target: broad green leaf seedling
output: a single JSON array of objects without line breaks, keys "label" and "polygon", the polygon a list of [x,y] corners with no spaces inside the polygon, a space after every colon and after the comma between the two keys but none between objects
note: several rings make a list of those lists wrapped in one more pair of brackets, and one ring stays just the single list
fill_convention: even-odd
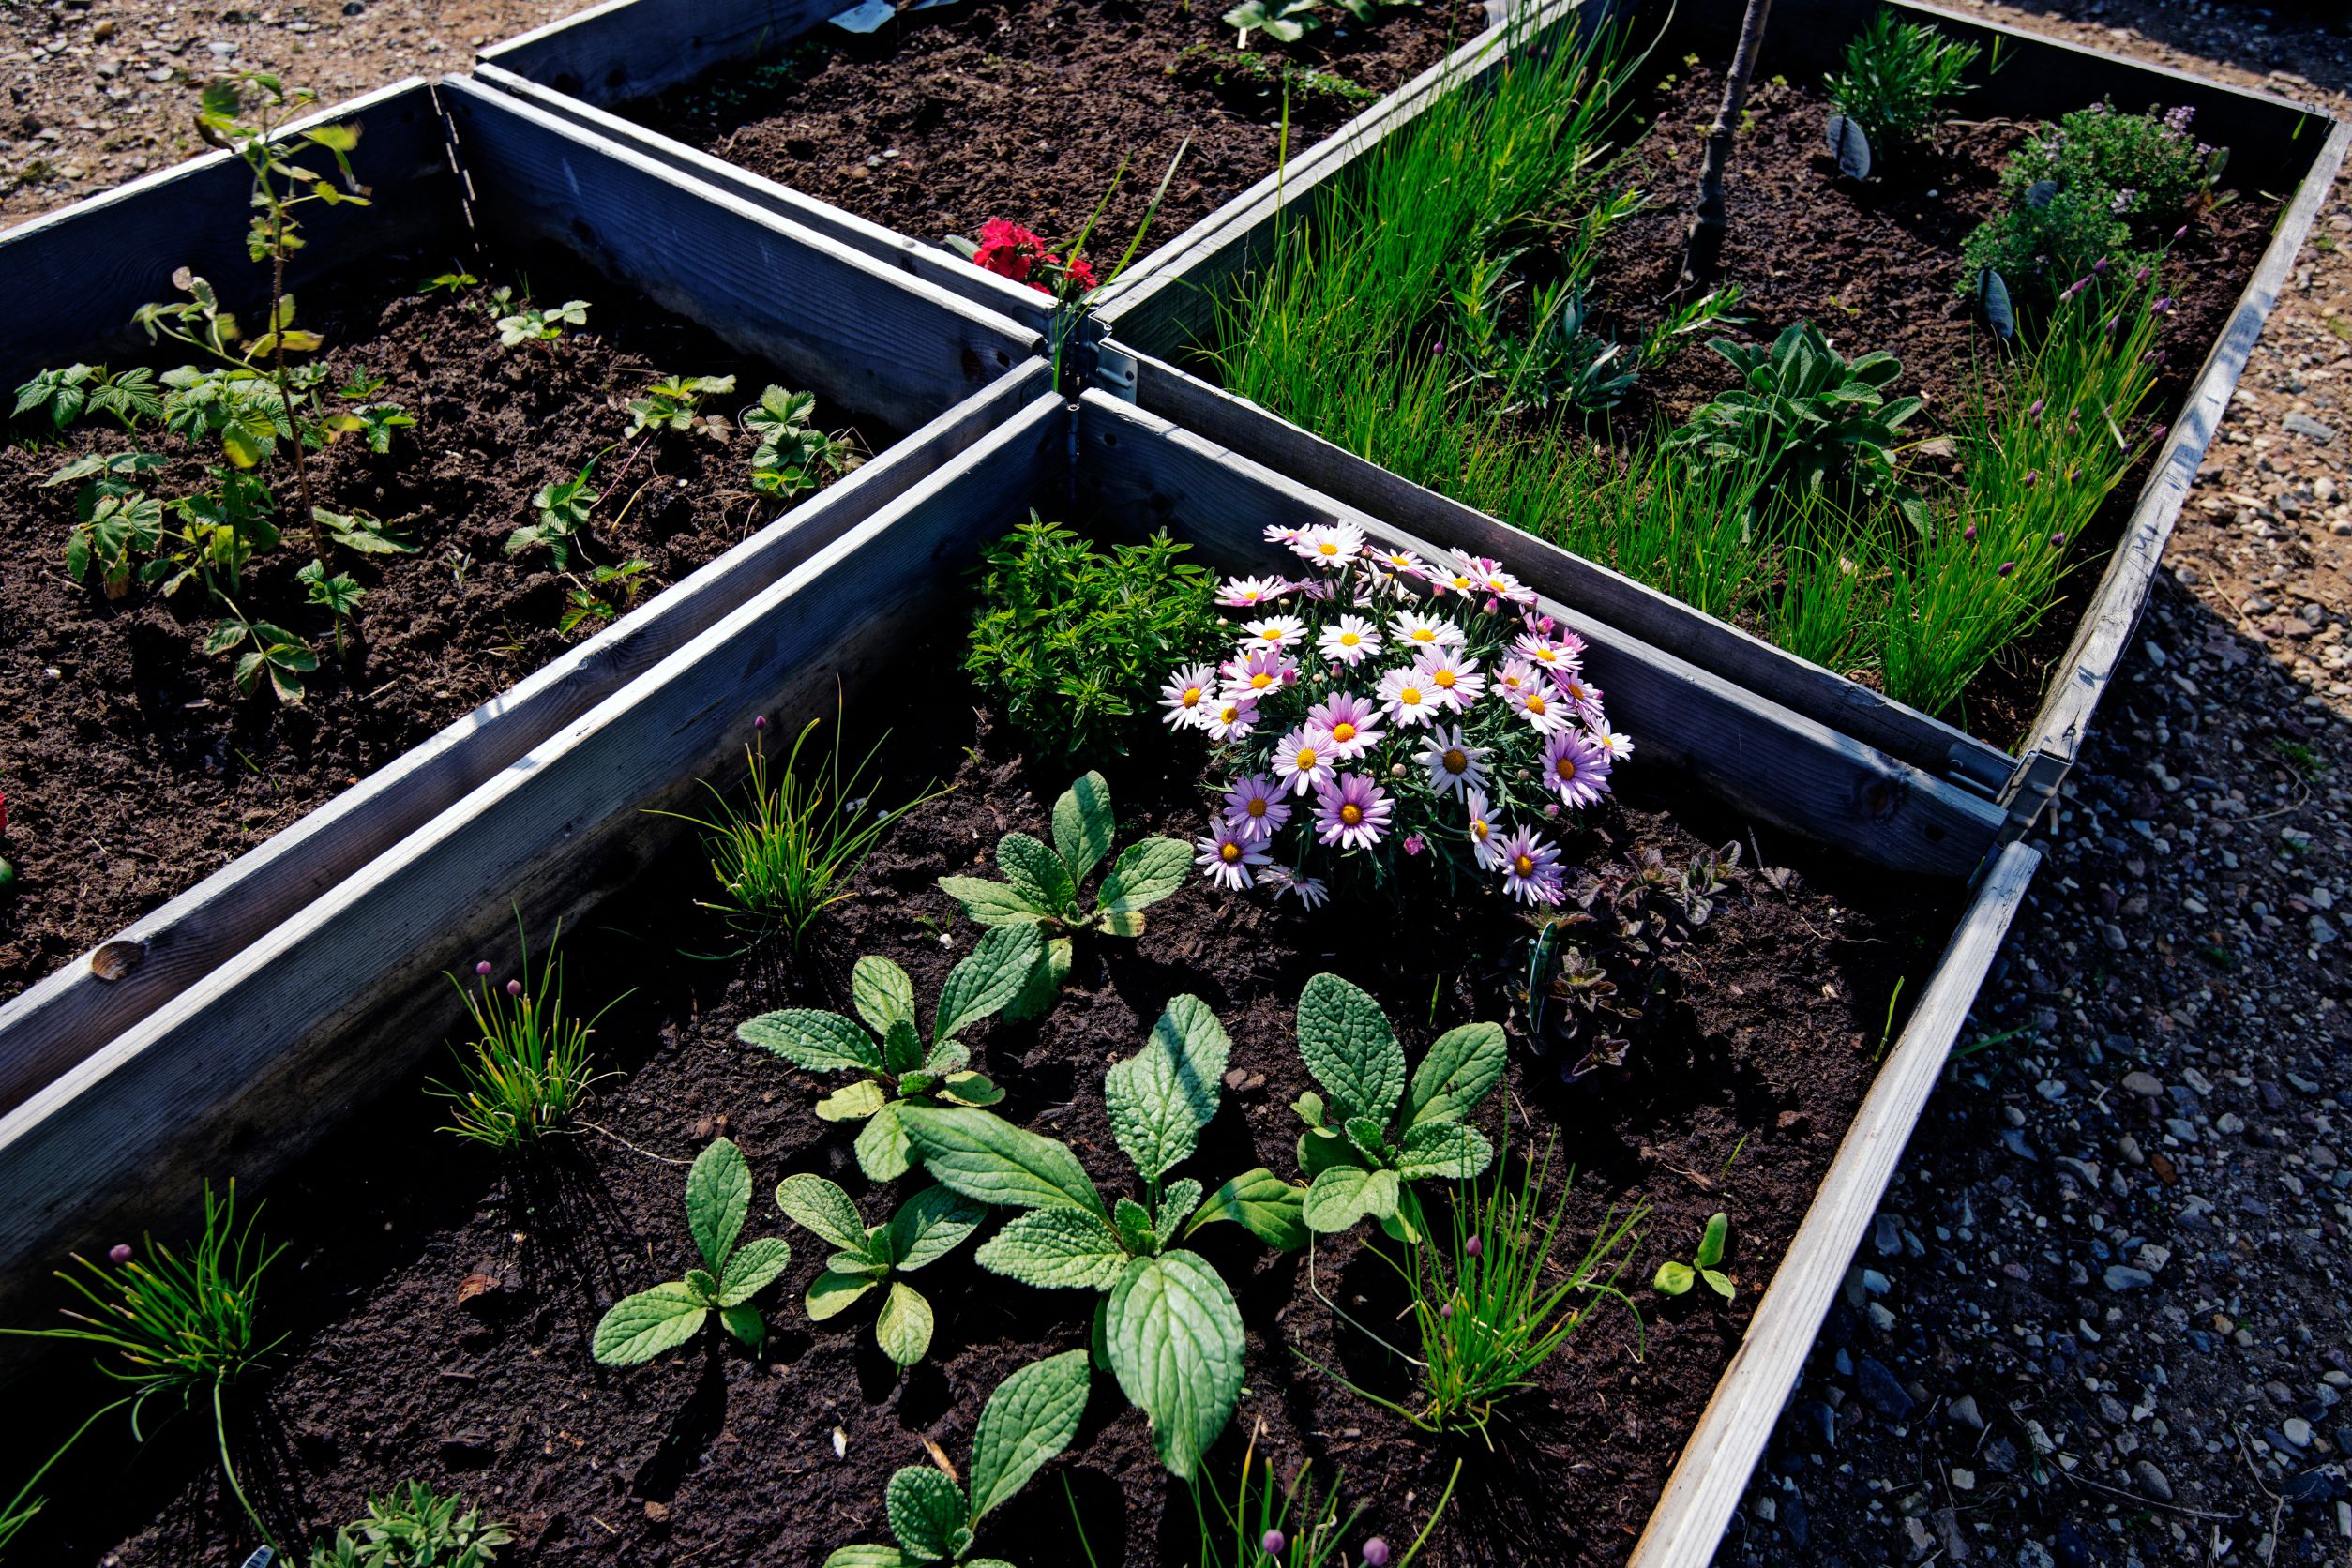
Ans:
[{"label": "broad green leaf seedling", "polygon": [[1725,1254],[1727,1238],[1727,1215],[1719,1211],[1709,1218],[1692,1260],[1688,1263],[1671,1259],[1662,1264],[1653,1279],[1653,1287],[1669,1297],[1686,1294],[1700,1279],[1726,1301],[1736,1297],[1735,1282],[1718,1267]]},{"label": "broad green leaf seedling", "polygon": [[604,1315],[594,1334],[595,1360],[614,1366],[640,1364],[690,1341],[716,1311],[728,1331],[757,1352],[765,1343],[765,1326],[751,1299],[779,1276],[790,1263],[790,1244],[778,1238],[761,1238],[737,1246],[749,1206],[753,1184],[746,1160],[733,1141],[721,1138],[706,1147],[688,1171],[686,1199],[689,1229],[705,1266],[688,1270],[683,1280],[668,1282],[621,1300]]},{"label": "broad green leaf seedling", "polygon": [[872,1289],[887,1288],[875,1326],[877,1345],[899,1366],[912,1365],[927,1355],[935,1325],[930,1303],[898,1276],[920,1268],[953,1250],[975,1231],[987,1214],[982,1205],[944,1186],[932,1185],[906,1199],[884,1225],[867,1226],[847,1193],[836,1184],[811,1173],[786,1178],[775,1197],[786,1216],[837,1248],[808,1289],[805,1305],[812,1321],[823,1321],[842,1312]]},{"label": "broad green leaf seedling", "polygon": [[515,1526],[495,1517],[486,1518],[479,1507],[467,1508],[462,1496],[440,1494],[426,1482],[411,1478],[382,1496],[369,1496],[367,1517],[338,1529],[332,1541],[312,1548],[309,1568],[489,1568],[497,1561],[498,1549],[515,1542]]}]

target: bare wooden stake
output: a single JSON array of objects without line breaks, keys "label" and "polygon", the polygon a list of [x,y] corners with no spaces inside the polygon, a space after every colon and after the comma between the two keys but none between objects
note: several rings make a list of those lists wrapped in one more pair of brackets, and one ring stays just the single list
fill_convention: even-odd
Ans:
[{"label": "bare wooden stake", "polygon": [[1688,236],[1681,282],[1687,287],[1711,284],[1718,272],[1726,228],[1723,179],[1771,9],[1771,0],[1748,0],[1718,113],[1707,136],[1695,218]]}]

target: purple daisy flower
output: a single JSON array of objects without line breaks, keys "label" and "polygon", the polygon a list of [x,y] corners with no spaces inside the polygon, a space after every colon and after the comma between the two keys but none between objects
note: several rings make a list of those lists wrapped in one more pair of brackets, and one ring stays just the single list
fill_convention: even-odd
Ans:
[{"label": "purple daisy flower", "polygon": [[1386,835],[1393,806],[1386,792],[1363,775],[1343,775],[1334,782],[1317,784],[1319,838],[1321,843],[1351,850],[1375,848]]},{"label": "purple daisy flower", "polygon": [[1259,774],[1238,778],[1224,795],[1223,825],[1247,844],[1265,844],[1287,823],[1293,808],[1282,798],[1279,787]]},{"label": "purple daisy flower", "polygon": [[1213,833],[1196,839],[1196,863],[1209,879],[1229,891],[1244,891],[1254,885],[1252,867],[1265,866],[1271,858],[1264,848],[1238,837],[1229,826],[1219,824]]},{"label": "purple daisy flower", "polygon": [[1606,750],[1593,744],[1588,734],[1573,729],[1554,732],[1546,742],[1545,755],[1545,780],[1566,806],[1578,808],[1593,806],[1607,792],[1611,760]]},{"label": "purple daisy flower", "polygon": [[1309,709],[1308,726],[1330,736],[1333,756],[1343,761],[1361,757],[1384,736],[1378,709],[1369,700],[1349,692],[1337,692]]},{"label": "purple daisy flower", "polygon": [[1505,892],[1530,904],[1555,905],[1561,902],[1563,875],[1559,864],[1560,853],[1557,847],[1537,837],[1531,830],[1521,828],[1508,838],[1500,848]]}]

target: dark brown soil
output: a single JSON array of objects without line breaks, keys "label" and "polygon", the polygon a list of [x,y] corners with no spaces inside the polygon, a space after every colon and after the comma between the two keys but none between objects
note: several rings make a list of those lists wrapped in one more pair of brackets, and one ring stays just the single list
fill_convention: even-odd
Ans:
[{"label": "dark brown soil", "polygon": [[[574,584],[542,550],[509,558],[505,538],[534,518],[533,494],[614,446],[628,427],[626,400],[663,375],[738,374],[737,392],[705,400],[727,426],[622,445],[596,462],[598,480],[615,485],[570,569],[583,582],[595,565],[647,559],[640,600],[716,556],[780,509],[747,485],[753,440],[731,417],[760,396],[761,374],[707,335],[602,280],[535,267],[527,280],[542,304],[590,300],[588,329],[532,352],[501,348],[488,299],[489,279],[464,301],[354,285],[304,294],[303,322],[324,335],[336,386],[361,371],[385,380],[373,400],[399,404],[418,421],[378,456],[349,437],[310,460],[317,503],[394,521],[418,548],[414,555],[339,558],[364,587],[361,644],[339,659],[327,613],[309,606],[294,574],[312,558],[306,530],[249,568],[237,600],[247,612],[306,636],[323,660],[299,708],[235,689],[233,659],[202,651],[216,611],[197,583],[169,600],[144,587],[110,602],[96,580],[77,585],[63,567],[75,487],[41,483],[74,455],[132,445],[104,424],[85,422],[63,438],[22,420],[0,468],[0,726],[11,738],[0,776],[17,887],[0,899],[0,1001],[169,898],[592,634],[558,632]],[[176,456],[156,492],[188,494],[204,483],[204,462],[179,438],[148,433],[146,446]],[[297,515],[290,472],[273,479],[284,520]]]},{"label": "dark brown soil", "polygon": [[[1078,235],[1125,162],[1125,172],[1086,249],[1101,264],[1123,252],[1179,147],[1190,143],[1139,255],[1165,243],[1278,166],[1285,95],[1238,70],[1216,68],[1213,56],[1232,53],[1238,34],[1219,20],[1227,3],[1137,5],[1123,0],[972,0],[949,10],[914,13],[864,40],[825,26],[783,62],[727,69],[634,110],[643,122],[734,163],[922,240],[975,234],[985,220],[1005,218],[1057,240]],[[1333,73],[1375,96],[1402,84],[1485,25],[1483,10],[1470,0],[1426,0],[1382,9],[1370,26],[1328,5],[1320,14],[1334,22],[1295,45],[1251,54]],[[1288,98],[1292,152],[1320,139],[1365,106],[1364,96],[1293,89]]]},{"label": "dark brown soil", "polygon": [[[572,1004],[592,1009],[634,985],[596,1035],[615,1079],[561,1162],[511,1171],[434,1132],[425,1096],[396,1096],[279,1186],[269,1228],[295,1244],[267,1285],[282,1367],[246,1402],[235,1425],[244,1473],[291,1531],[353,1516],[368,1491],[417,1473],[520,1519],[523,1563],[816,1564],[838,1544],[885,1538],[884,1483],[932,1439],[961,1466],[986,1394],[1021,1364],[1085,1343],[1092,1297],[1023,1289],[977,1269],[968,1247],[916,1276],[939,1315],[931,1359],[899,1380],[872,1345],[870,1309],[812,1327],[799,1304],[825,1249],[783,1221],[767,1195],[791,1171],[828,1174],[878,1217],[889,1202],[858,1176],[846,1131],[809,1113],[822,1083],[733,1040],[743,1018],[789,1002],[842,1007],[853,957],[881,951],[907,966],[926,1004],[972,938],[934,879],[985,863],[1005,829],[1041,830],[1061,780],[1033,772],[951,686],[922,745],[893,757],[904,791],[935,761],[957,787],[894,829],[794,971],[762,981],[760,963],[682,959],[725,943],[690,911],[708,871],[689,855],[571,941]],[[1656,770],[1633,768],[1626,793],[1570,851],[1589,862],[1641,846],[1684,861],[1707,844],[1760,843],[1785,886],[1749,876],[1691,943],[1669,953],[1650,1034],[1625,1073],[1561,1091],[1513,1028],[1512,1143],[1558,1135],[1558,1162],[1577,1168],[1566,1231],[1577,1249],[1612,1205],[1653,1205],[1625,1277],[1643,1319],[1606,1303],[1497,1424],[1494,1440],[1422,1438],[1308,1364],[1399,1394],[1403,1374],[1315,1298],[1303,1255],[1276,1255],[1236,1230],[1198,1243],[1233,1285],[1251,1335],[1244,1399],[1211,1469],[1229,1486],[1247,1438],[1284,1473],[1308,1458],[1367,1512],[1351,1538],[1410,1539],[1459,1458],[1462,1479],[1425,1563],[1620,1562],[1776,1265],[1869,1079],[1898,977],[1914,996],[1935,958],[1951,901],[1764,836]],[[1309,974],[1334,969],[1380,994],[1413,1058],[1453,1024],[1504,1015],[1527,926],[1495,902],[1301,913],[1194,883],[1153,911],[1142,939],[1085,951],[1061,1004],[1037,1025],[988,1024],[969,1037],[1013,1121],[1070,1141],[1108,1193],[1123,1189],[1099,1082],[1178,992],[1207,999],[1233,1035],[1236,1082],[1190,1167],[1213,1182],[1260,1163],[1291,1172],[1301,1068],[1290,1008]],[[600,1369],[586,1350],[594,1322],[618,1295],[675,1275],[686,1259],[681,1171],[620,1145],[683,1160],[721,1131],[744,1146],[759,1193],[746,1235],[789,1234],[794,1265],[763,1304],[773,1338],[764,1363],[715,1337],[633,1371]],[[29,1560],[145,1568],[234,1560],[247,1530],[213,1475],[207,1422],[187,1417],[134,1461],[119,1439],[94,1443],[66,1467]],[[1142,1420],[1100,1376],[1078,1443],[984,1532],[981,1547],[1037,1568],[1081,1563],[1064,1483],[1102,1566],[1192,1561],[1192,1498],[1159,1470]],[[1178,766],[1138,757],[1112,776],[1126,831],[1197,832],[1196,752]],[[1663,1301],[1644,1282],[1725,1208],[1739,1298]],[[1395,1277],[1360,1237],[1322,1245],[1314,1278],[1360,1318],[1396,1310]],[[61,1365],[28,1391],[27,1410],[75,1410],[97,1380]],[[0,1439],[25,1446],[53,1436],[37,1421]],[[22,1473],[29,1456],[0,1452],[0,1474]],[[470,1274],[496,1282],[460,1305]],[[1504,1095],[1480,1113],[1500,1133]]]}]

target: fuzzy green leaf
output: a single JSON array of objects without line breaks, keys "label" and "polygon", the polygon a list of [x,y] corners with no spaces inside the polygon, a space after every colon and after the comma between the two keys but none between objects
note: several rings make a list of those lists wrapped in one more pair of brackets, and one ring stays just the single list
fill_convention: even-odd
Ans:
[{"label": "fuzzy green leaf", "polygon": [[1003,1016],[1009,1021],[1018,1022],[1033,1020],[1049,1011],[1058,996],[1060,987],[1069,974],[1074,957],[1074,943],[1068,937],[1051,939],[1039,961],[1033,969],[1018,994],[1004,1007]]},{"label": "fuzzy green leaf", "polygon": [[908,1466],[894,1473],[885,1491],[890,1528],[907,1553],[925,1560],[939,1560],[950,1555],[954,1534],[967,1524],[967,1505],[961,1489],[940,1470],[927,1466]]},{"label": "fuzzy green leaf", "polygon": [[862,1078],[821,1099],[814,1108],[816,1116],[825,1121],[858,1121],[873,1116],[888,1103],[887,1095],[879,1082],[870,1078]]},{"label": "fuzzy green leaf", "polygon": [[927,1298],[902,1282],[893,1281],[876,1322],[876,1340],[883,1351],[895,1364],[904,1367],[921,1361],[927,1350],[934,1331],[934,1316]]},{"label": "fuzzy green leaf", "polygon": [[1109,852],[1116,827],[1108,786],[1099,773],[1089,771],[1057,799],[1051,815],[1054,848],[1073,878],[1081,882]]},{"label": "fuzzy green leaf", "polygon": [[870,955],[860,957],[853,967],[852,981],[852,1001],[859,1014],[877,1035],[887,1035],[894,1023],[903,1020],[912,1025],[915,1020],[914,996],[912,981],[901,967],[886,957]]},{"label": "fuzzy green leaf", "polygon": [[1340,1123],[1368,1115],[1384,1128],[1394,1117],[1406,1084],[1404,1055],[1380,1005],[1369,994],[1335,974],[1319,973],[1305,983],[1297,1006],[1297,1030],[1304,1063],[1331,1100],[1328,1120]]},{"label": "fuzzy green leaf", "polygon": [[[876,1545],[854,1545],[837,1548],[825,1559],[822,1568],[907,1568],[922,1560],[911,1558],[895,1546]],[[978,1563],[970,1563],[966,1568],[978,1568]]]},{"label": "fuzzy green leaf", "polygon": [[1012,887],[1027,902],[1057,914],[1069,911],[1075,901],[1077,889],[1071,872],[1059,855],[1046,844],[1024,833],[1008,833],[1002,837],[997,848],[997,860]]},{"label": "fuzzy green leaf", "polygon": [[970,1468],[972,1527],[1015,1495],[1044,1464],[1065,1449],[1078,1432],[1091,1389],[1087,1352],[1072,1350],[1031,1364],[1005,1380],[987,1400],[974,1434]]},{"label": "fuzzy green leaf", "polygon": [[908,1102],[889,1101],[866,1123],[853,1146],[861,1170],[870,1180],[878,1182],[893,1181],[906,1174],[913,1158],[904,1122],[909,1107]]},{"label": "fuzzy green leaf", "polygon": [[725,1308],[744,1304],[780,1275],[791,1263],[790,1244],[779,1238],[759,1238],[744,1244],[729,1259],[719,1281],[718,1304]]},{"label": "fuzzy green leaf", "polygon": [[1058,1207],[1038,1209],[1017,1214],[975,1254],[976,1260],[991,1271],[1036,1288],[1106,1289],[1115,1283],[1130,1254],[1121,1237],[1103,1217],[1088,1210]]},{"label": "fuzzy green leaf", "polygon": [[1113,1224],[1126,1249],[1137,1256],[1148,1256],[1158,1252],[1151,1213],[1132,1198],[1121,1197],[1114,1205],[1112,1214]]},{"label": "fuzzy green leaf", "polygon": [[940,887],[959,902],[967,917],[987,927],[1034,922],[1051,912],[1007,883],[987,879],[949,876],[939,879]]},{"label": "fuzzy green leaf", "polygon": [[1396,1173],[1407,1181],[1435,1178],[1469,1179],[1485,1171],[1492,1161],[1492,1146],[1483,1133],[1464,1123],[1440,1122],[1417,1123],[1405,1134],[1397,1153]]},{"label": "fuzzy green leaf", "polygon": [[939,1093],[944,1098],[956,1104],[970,1107],[986,1107],[1000,1103],[1004,1097],[1004,1091],[983,1074],[972,1070],[948,1073],[942,1082]]},{"label": "fuzzy green leaf", "polygon": [[1105,1075],[1105,1093],[1113,1136],[1147,1181],[1156,1181],[1195,1150],[1199,1133],[1215,1114],[1230,1050],[1230,1039],[1207,1004],[1195,996],[1182,995],[1170,1001],[1138,1054],[1114,1063]]},{"label": "fuzzy green leaf", "polygon": [[832,1012],[811,1009],[788,1009],[750,1018],[738,1027],[738,1038],[769,1050],[807,1071],[828,1072],[847,1069],[883,1070],[883,1056],[875,1040],[852,1020]]},{"label": "fuzzy green leaf", "polygon": [[973,951],[950,972],[943,986],[932,1033],[935,1042],[952,1039],[972,1024],[999,1011],[1018,993],[1041,957],[1046,939],[1034,925],[1015,925],[991,928],[975,945]]},{"label": "fuzzy green leaf", "polygon": [[1727,1214],[1718,1211],[1707,1222],[1693,1261],[1697,1268],[1706,1270],[1719,1263],[1725,1252],[1727,1236]]},{"label": "fuzzy green leaf", "polygon": [[1204,1189],[1199,1181],[1187,1178],[1168,1184],[1152,1219],[1153,1229],[1157,1238],[1163,1242],[1172,1238],[1179,1228],[1201,1203]]},{"label": "fuzzy green leaf", "polygon": [[1104,1213],[1101,1198],[1073,1153],[1061,1142],[1020,1129],[984,1110],[905,1105],[898,1111],[910,1140],[936,1180],[984,1203],[1025,1208],[1071,1207]]},{"label": "fuzzy green leaf", "polygon": [[596,1361],[608,1365],[637,1365],[689,1341],[707,1319],[708,1308],[683,1282],[669,1282],[621,1300],[602,1317],[594,1334],[593,1352]]},{"label": "fuzzy green leaf", "polygon": [[719,1316],[727,1330],[756,1353],[763,1347],[766,1337],[765,1322],[759,1311],[747,1304],[720,1308]]},{"label": "fuzzy green leaf", "polygon": [[[1167,898],[1183,885],[1191,872],[1193,851],[1184,841],[1167,837],[1153,837],[1137,842],[1121,853],[1101,885],[1097,909],[1108,914],[1132,914]],[[1121,929],[1114,934],[1134,935],[1136,930]]]},{"label": "fuzzy green leaf", "polygon": [[1695,1281],[1695,1273],[1689,1265],[1677,1261],[1668,1261],[1661,1265],[1653,1279],[1653,1287],[1661,1292],[1673,1297],[1688,1292]]},{"label": "fuzzy green leaf", "polygon": [[1713,1289],[1726,1300],[1733,1299],[1736,1293],[1735,1286],[1727,1274],[1711,1268],[1704,1268],[1699,1271],[1700,1277]]},{"label": "fuzzy green leaf", "polygon": [[838,1273],[829,1269],[818,1274],[807,1292],[805,1307],[811,1321],[823,1321],[843,1311],[880,1283],[880,1279]]},{"label": "fuzzy green leaf", "polygon": [[[911,1019],[899,1019],[892,1024],[883,1039],[882,1057],[885,1072],[901,1076],[915,1073],[923,1067],[927,1055],[916,1025]],[[901,1093],[912,1092],[902,1083]]]},{"label": "fuzzy green leaf", "polygon": [[1233,1178],[1217,1190],[1192,1217],[1186,1235],[1217,1221],[1232,1221],[1280,1250],[1294,1250],[1304,1245],[1309,1236],[1301,1212],[1307,1188],[1276,1177],[1270,1169],[1260,1168]]},{"label": "fuzzy green leaf", "polygon": [[986,1216],[984,1207],[945,1186],[933,1185],[911,1197],[895,1212],[885,1230],[886,1245],[898,1270],[916,1270],[953,1250],[976,1230]]},{"label": "fuzzy green leaf", "polygon": [[696,1159],[687,1174],[686,1207],[691,1233],[713,1274],[722,1273],[747,1214],[753,1184],[746,1160],[733,1141],[721,1138],[710,1144]]},{"label": "fuzzy green leaf", "polygon": [[1440,1035],[1413,1075],[1407,1102],[1407,1125],[1458,1122],[1491,1092],[1503,1075],[1507,1060],[1507,1044],[1501,1025],[1488,1022],[1464,1025]]},{"label": "fuzzy green leaf", "polygon": [[1388,1169],[1369,1170],[1350,1164],[1330,1168],[1318,1176],[1303,1200],[1301,1216],[1309,1229],[1321,1233],[1336,1233],[1349,1229],[1368,1214],[1384,1219],[1395,1213],[1400,1187],[1396,1172]]},{"label": "fuzzy green leaf", "polygon": [[852,1200],[841,1187],[823,1178],[807,1172],[786,1178],[776,1190],[776,1202],[787,1217],[839,1249],[855,1252],[865,1250],[867,1236],[866,1226]]},{"label": "fuzzy green leaf", "polygon": [[1302,1178],[1310,1184],[1334,1166],[1349,1165],[1363,1167],[1366,1164],[1339,1127],[1330,1127],[1306,1132],[1299,1138],[1298,1153]]},{"label": "fuzzy green leaf", "polygon": [[1107,1301],[1106,1339],[1113,1372],[1129,1399],[1149,1416],[1156,1448],[1164,1465],[1181,1479],[1194,1479],[1201,1457],[1229,1422],[1241,1388],[1244,1331],[1237,1306],[1223,1279],[1197,1254],[1180,1250],[1131,1263]]}]

